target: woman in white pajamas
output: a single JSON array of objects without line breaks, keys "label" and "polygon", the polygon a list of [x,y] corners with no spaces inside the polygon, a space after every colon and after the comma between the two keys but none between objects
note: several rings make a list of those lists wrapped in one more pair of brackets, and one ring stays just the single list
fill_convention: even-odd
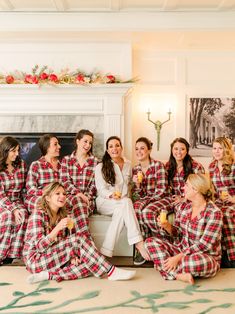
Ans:
[{"label": "woman in white pajamas", "polygon": [[135,214],[132,202],[128,195],[128,187],[131,177],[132,169],[130,161],[129,161],[122,157],[122,147],[121,140],[115,136],[111,136],[106,142],[106,151],[102,159],[102,163],[97,165],[95,171],[95,181],[97,192],[96,206],[99,213],[105,215],[112,216],[112,220],[107,231],[103,244],[100,250],[102,254],[112,258],[114,247],[124,226],[126,226],[127,230],[128,243],[131,245],[135,244],[137,248],[145,259],[149,260],[150,258],[144,246],[143,240]]}]

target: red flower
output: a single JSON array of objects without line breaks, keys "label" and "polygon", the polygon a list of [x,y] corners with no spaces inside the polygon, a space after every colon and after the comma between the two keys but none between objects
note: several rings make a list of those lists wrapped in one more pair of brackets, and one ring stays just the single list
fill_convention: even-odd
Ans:
[{"label": "red flower", "polygon": [[6,76],[6,80],[5,78],[7,84],[11,84],[14,83],[14,77],[11,75]]},{"label": "red flower", "polygon": [[25,80],[25,83],[30,83],[31,85],[32,81],[32,75],[28,74],[25,76],[24,82]]},{"label": "red flower", "polygon": [[36,75],[32,77],[32,84],[38,84],[38,77]]},{"label": "red flower", "polygon": [[26,82],[24,83],[33,84],[38,84],[38,77],[35,75],[33,76],[29,74],[28,73],[25,77],[24,81]]},{"label": "red flower", "polygon": [[50,74],[48,78],[49,78],[50,81],[54,82],[58,82],[58,78],[57,75],[54,74]]},{"label": "red flower", "polygon": [[48,74],[44,72],[40,75],[40,79],[43,80],[49,79],[48,78]]},{"label": "red flower", "polygon": [[107,75],[106,78],[107,76],[108,82],[106,83],[115,83],[116,79],[115,76],[111,75]]},{"label": "red flower", "polygon": [[85,82],[85,79],[83,74],[78,74],[75,80],[77,84],[78,83],[81,84]]}]

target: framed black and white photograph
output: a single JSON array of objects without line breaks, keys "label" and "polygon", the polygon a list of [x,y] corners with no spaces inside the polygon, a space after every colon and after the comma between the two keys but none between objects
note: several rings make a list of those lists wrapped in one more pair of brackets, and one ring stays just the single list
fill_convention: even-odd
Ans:
[{"label": "framed black and white photograph", "polygon": [[216,137],[223,136],[230,138],[234,146],[235,143],[235,98],[188,98],[187,108],[189,113],[188,117],[189,121],[188,122],[189,140],[191,148],[190,152],[192,156],[207,157],[211,156],[211,150],[213,141]]}]

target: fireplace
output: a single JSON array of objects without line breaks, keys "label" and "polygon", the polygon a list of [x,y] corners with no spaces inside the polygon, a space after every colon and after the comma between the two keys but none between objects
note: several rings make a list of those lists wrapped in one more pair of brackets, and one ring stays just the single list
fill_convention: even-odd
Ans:
[{"label": "fireplace", "polygon": [[[44,86],[40,88],[32,85],[6,85],[0,86],[0,136],[9,135],[16,137],[22,145],[22,153],[28,164],[39,157],[40,153],[36,144],[39,138],[42,134],[49,133],[55,134],[60,138],[62,146],[62,155],[69,154],[73,149],[73,140],[76,133],[81,129],[88,129],[94,133],[94,153],[99,159],[103,154],[106,139],[112,135],[117,135],[122,139],[125,148],[124,137],[124,128],[125,96],[133,84],[95,84],[91,86]],[[131,132],[128,132],[128,141],[131,136]]]}]

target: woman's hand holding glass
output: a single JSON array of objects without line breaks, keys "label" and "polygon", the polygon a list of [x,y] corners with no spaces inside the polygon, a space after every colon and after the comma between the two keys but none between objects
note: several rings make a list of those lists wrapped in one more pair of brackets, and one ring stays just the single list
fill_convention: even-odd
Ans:
[{"label": "woman's hand holding glass", "polygon": [[118,190],[117,190],[113,192],[112,197],[112,198],[116,200],[120,200],[121,198],[121,192]]},{"label": "woman's hand holding glass", "polygon": [[[169,223],[167,219],[164,210],[157,218],[157,222],[159,226],[160,227],[170,234],[171,234],[172,229],[172,225]],[[164,215],[163,213],[164,211]]]},{"label": "woman's hand holding glass", "polygon": [[54,229],[57,229],[58,232],[68,227],[68,224],[71,218],[70,217],[66,217],[62,219],[61,219]]},{"label": "woman's hand holding glass", "polygon": [[224,189],[220,191],[219,196],[222,201],[226,203],[233,203],[234,205],[235,201],[235,196],[231,196],[228,191],[227,189]]}]

